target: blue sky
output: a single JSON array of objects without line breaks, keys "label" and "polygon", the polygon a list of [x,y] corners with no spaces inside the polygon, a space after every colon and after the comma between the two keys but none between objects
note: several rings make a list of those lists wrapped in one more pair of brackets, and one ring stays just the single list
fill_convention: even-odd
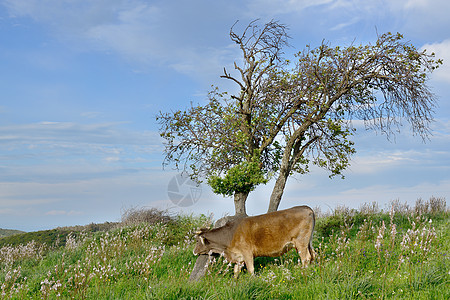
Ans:
[{"label": "blue sky", "polygon": [[[275,18],[290,27],[292,53],[301,50],[308,44],[315,46],[325,39],[335,46],[373,42],[379,32],[400,32],[417,47],[436,52],[437,56],[444,59],[444,66],[434,73],[429,83],[438,99],[432,138],[426,143],[414,136],[406,125],[391,143],[382,135],[360,129],[355,137],[357,151],[343,181],[337,178],[330,180],[324,171],[314,169],[309,175],[290,178],[280,208],[305,204],[325,210],[341,205],[357,208],[364,202],[377,201],[382,208],[394,199],[413,204],[417,198],[427,199],[432,196],[450,198],[450,92],[448,88],[450,84],[450,2],[446,0],[390,0],[380,1],[322,0],[185,1],[103,0],[0,0],[0,86],[2,94],[0,101],[0,228],[10,228],[28,231],[95,222],[118,221],[124,208],[147,206],[168,209],[173,213],[213,213],[215,218],[234,213],[232,199],[214,195],[206,185],[202,185],[202,195],[196,204],[185,208],[176,207],[167,195],[168,182],[178,173],[169,169],[162,170],[163,148],[155,118],[158,112],[188,108],[190,102],[203,104],[212,83],[230,91],[236,88],[219,77],[224,67],[231,69],[233,61],[240,58],[239,50],[229,40],[228,31],[237,19],[240,27],[257,18],[264,22]],[[247,207],[249,215],[266,212],[273,181],[261,186],[249,196]]]}]

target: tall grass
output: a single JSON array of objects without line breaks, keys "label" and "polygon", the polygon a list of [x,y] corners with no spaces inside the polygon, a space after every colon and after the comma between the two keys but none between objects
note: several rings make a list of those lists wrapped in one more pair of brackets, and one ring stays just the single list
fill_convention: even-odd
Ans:
[{"label": "tall grass", "polygon": [[0,299],[223,299],[449,299],[450,256],[450,218],[444,199],[434,198],[427,201],[419,199],[413,208],[394,200],[386,211],[380,210],[376,203],[366,204],[355,210],[340,206],[330,213],[319,213],[313,244],[317,253],[317,260],[307,268],[301,267],[298,254],[293,250],[279,258],[255,258],[255,276],[251,276],[245,271],[237,280],[232,277],[232,266],[222,257],[212,258],[205,277],[198,282],[189,282],[188,278],[196,259],[192,254],[194,243],[194,233],[198,228],[211,225],[212,221],[204,216],[168,216],[165,212],[145,210],[134,210],[125,214],[121,223],[105,232],[77,231],[67,236],[64,246],[46,245],[31,242],[18,246],[5,246],[0,249]]}]

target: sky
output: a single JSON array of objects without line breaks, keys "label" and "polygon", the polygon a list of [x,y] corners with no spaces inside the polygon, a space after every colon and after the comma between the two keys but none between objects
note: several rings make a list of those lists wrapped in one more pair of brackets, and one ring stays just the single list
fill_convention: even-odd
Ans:
[{"label": "sky", "polygon": [[[425,143],[406,126],[390,141],[384,135],[359,128],[354,138],[357,151],[343,179],[330,179],[325,171],[314,169],[307,175],[289,178],[280,208],[305,204],[326,211],[344,205],[353,209],[376,200],[380,208],[386,208],[391,201],[397,200],[413,205],[418,198],[443,197],[450,201],[450,52],[450,0],[263,0],[241,1],[176,0],[166,1],[118,0],[0,0],[0,228],[34,231],[66,226],[119,221],[122,213],[128,209],[154,207],[167,210],[172,214],[212,215],[216,219],[234,212],[233,199],[215,195],[205,183],[196,189],[191,202],[179,203],[174,195],[191,195],[191,186],[180,181],[176,170],[162,167],[164,148],[156,118],[157,113],[186,109],[192,104],[204,104],[213,84],[224,90],[235,91],[236,87],[220,77],[225,66],[231,71],[234,61],[240,59],[240,51],[229,39],[229,28],[238,20],[237,31],[256,18],[262,23],[275,19],[288,26],[291,46],[287,55],[304,49],[306,45],[317,46],[325,39],[332,46],[371,43],[383,32],[400,32],[419,49],[426,49],[444,60],[444,65],[432,74],[429,85],[439,101],[432,127],[433,135]],[[274,180],[251,193],[247,201],[247,212],[251,215],[265,213]]]}]

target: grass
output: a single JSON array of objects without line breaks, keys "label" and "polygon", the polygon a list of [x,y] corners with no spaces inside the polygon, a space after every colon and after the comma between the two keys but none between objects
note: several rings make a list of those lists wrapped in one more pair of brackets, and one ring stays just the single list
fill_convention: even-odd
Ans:
[{"label": "grass", "polygon": [[29,242],[19,245],[0,247],[0,299],[244,299],[449,299],[450,256],[450,218],[444,199],[433,198],[428,201],[419,200],[413,208],[395,201],[387,211],[382,211],[373,203],[354,210],[339,206],[330,214],[321,214],[319,210],[313,244],[317,253],[317,260],[308,268],[300,267],[298,254],[293,250],[278,258],[255,258],[255,277],[243,272],[238,279],[234,279],[231,265],[220,257],[208,266],[207,275],[198,282],[189,282],[188,278],[196,260],[192,253],[194,245],[194,234],[197,229],[211,224],[211,220],[203,216],[170,216],[159,211],[141,210],[144,217],[135,212],[124,213],[124,218],[121,223],[104,230],[90,230],[86,227],[72,228],[74,232],[65,235],[65,244]]},{"label": "grass", "polygon": [[0,238],[6,237],[22,233],[25,233],[22,231],[16,230],[4,229],[0,228]]}]

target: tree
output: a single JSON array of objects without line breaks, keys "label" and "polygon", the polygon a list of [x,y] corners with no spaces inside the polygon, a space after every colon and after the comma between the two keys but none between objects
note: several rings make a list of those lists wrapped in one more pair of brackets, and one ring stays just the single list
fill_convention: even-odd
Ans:
[{"label": "tree", "polygon": [[354,153],[353,143],[350,139],[352,132],[351,121],[355,119],[364,121],[367,129],[379,130],[389,136],[405,122],[409,123],[414,133],[425,139],[428,137],[435,106],[435,98],[427,85],[428,75],[443,62],[434,58],[434,53],[428,54],[425,50],[420,52],[410,43],[404,41],[401,34],[386,33],[378,37],[375,44],[332,48],[325,43],[314,49],[307,48],[296,55],[296,65],[288,71],[283,70],[273,76],[266,93],[270,99],[274,97],[269,91],[276,91],[280,97],[285,97],[286,108],[278,125],[284,135],[283,154],[277,179],[271,197],[268,212],[277,210],[288,176],[308,163],[311,157],[315,164],[330,170],[332,175],[340,174],[349,164],[349,156]]},{"label": "tree", "polygon": [[341,175],[355,150],[351,138],[353,133],[352,120],[364,120],[367,129],[379,130],[389,136],[405,122],[409,122],[414,133],[427,139],[436,99],[427,84],[429,74],[443,62],[425,51],[419,51],[399,34],[386,33],[378,37],[375,44],[332,48],[325,41],[317,48],[308,47],[296,54],[294,64],[283,58],[282,48],[288,45],[287,27],[273,20],[260,28],[255,20],[247,26],[239,36],[231,27],[230,38],[240,47],[242,54],[242,64],[235,63],[236,76],[224,69],[223,77],[236,83],[240,89],[238,95],[222,93],[216,88],[209,94],[208,104],[201,106],[191,106],[188,110],[160,114],[161,136],[166,139],[166,163],[174,163],[176,168],[182,168],[194,178],[206,178],[215,192],[227,195],[234,195],[236,214],[245,215],[245,202],[248,195],[258,184],[267,182],[272,176],[277,176],[270,200],[268,212],[278,209],[288,177],[295,173],[306,174],[311,163],[330,171],[330,176]]},{"label": "tree", "polygon": [[[264,95],[264,87],[269,75],[282,67],[284,63],[282,48],[288,44],[288,36],[286,32],[286,26],[273,21],[267,23],[260,27],[255,20],[249,24],[240,35],[233,30],[234,26],[230,29],[230,37],[239,47],[243,55],[243,60],[240,67],[236,62],[234,66],[240,77],[234,77],[225,68],[223,77],[237,83],[240,89],[238,95],[230,95],[226,92],[222,93],[216,88],[209,93],[208,103],[203,106],[192,106],[185,111],[179,111],[168,113],[160,113],[157,118],[161,125],[160,131],[162,137],[166,140],[165,149],[166,156],[164,164],[174,163],[176,169],[182,169],[190,174],[193,179],[209,178],[208,182],[215,192],[229,196],[234,196],[236,215],[246,215],[245,204],[248,194],[259,184],[267,182],[267,175],[273,171],[273,147],[272,142],[261,149],[261,140],[265,132],[264,120],[273,117],[270,109],[266,109]],[[280,152],[277,147],[275,152]]]}]

